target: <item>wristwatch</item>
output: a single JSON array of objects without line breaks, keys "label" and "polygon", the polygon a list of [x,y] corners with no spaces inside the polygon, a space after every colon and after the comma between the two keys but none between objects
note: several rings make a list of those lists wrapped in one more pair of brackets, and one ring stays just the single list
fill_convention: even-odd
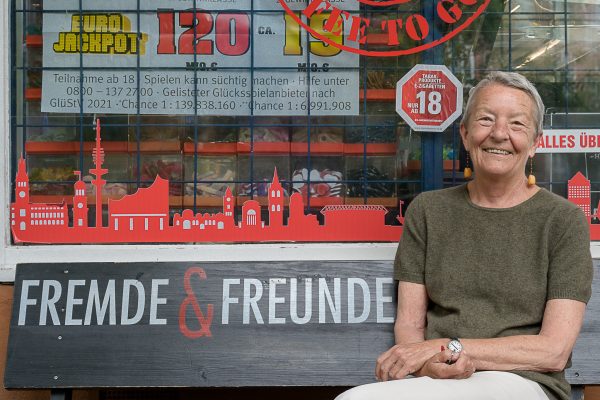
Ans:
[{"label": "wristwatch", "polygon": [[450,342],[448,343],[447,348],[451,351],[453,355],[455,355],[459,354],[462,350],[463,349],[462,344],[458,338],[451,338]]},{"label": "wristwatch", "polygon": [[463,348],[462,344],[458,338],[451,338],[450,342],[448,343],[447,347],[451,352],[451,359],[447,360],[447,364],[453,364],[454,362],[454,356],[458,355],[462,350]]}]

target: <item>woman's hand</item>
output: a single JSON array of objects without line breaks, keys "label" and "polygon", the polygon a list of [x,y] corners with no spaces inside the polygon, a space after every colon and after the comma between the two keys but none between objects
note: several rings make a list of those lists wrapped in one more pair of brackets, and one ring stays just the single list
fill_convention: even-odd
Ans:
[{"label": "woman's hand", "polygon": [[[470,377],[475,371],[474,363],[465,350],[455,356],[453,356],[449,349],[436,354],[427,361],[422,368],[418,371],[417,376],[428,376],[435,379],[465,379]],[[448,364],[449,361],[453,362],[452,364]]]},{"label": "woman's hand", "polygon": [[377,360],[375,373],[378,380],[383,381],[401,379],[420,370],[425,364],[429,360],[440,350],[441,343],[445,343],[444,340],[431,340],[415,343],[395,345],[379,356]]}]

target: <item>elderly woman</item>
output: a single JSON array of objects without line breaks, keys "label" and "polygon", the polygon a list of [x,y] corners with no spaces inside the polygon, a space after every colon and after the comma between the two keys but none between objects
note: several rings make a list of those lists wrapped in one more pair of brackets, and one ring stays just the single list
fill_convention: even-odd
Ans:
[{"label": "elderly woman", "polygon": [[535,185],[524,173],[528,160],[534,156],[537,140],[542,133],[543,103],[537,91],[527,79],[516,73],[493,72],[471,90],[460,129],[463,143],[472,160],[475,177],[465,185],[421,194],[414,199],[406,213],[405,228],[396,256],[395,278],[399,280],[397,316],[394,329],[396,344],[377,359],[376,376],[380,382],[354,388],[340,395],[338,399],[408,400],[427,399],[461,400],[510,399],[569,399],[570,387],[563,374],[583,321],[585,306],[591,294],[592,263],[589,248],[588,225],[583,213],[575,205]]}]

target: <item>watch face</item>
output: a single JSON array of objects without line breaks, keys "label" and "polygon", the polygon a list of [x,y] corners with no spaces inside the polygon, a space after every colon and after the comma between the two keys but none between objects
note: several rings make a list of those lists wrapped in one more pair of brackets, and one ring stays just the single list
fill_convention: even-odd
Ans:
[{"label": "watch face", "polygon": [[448,349],[453,353],[460,353],[462,350],[462,344],[457,340],[451,340],[448,344]]}]

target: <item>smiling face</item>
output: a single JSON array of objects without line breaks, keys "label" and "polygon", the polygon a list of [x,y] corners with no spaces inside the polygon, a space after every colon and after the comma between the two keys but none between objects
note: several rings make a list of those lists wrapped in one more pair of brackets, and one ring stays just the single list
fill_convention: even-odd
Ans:
[{"label": "smiling face", "polygon": [[470,156],[478,178],[498,180],[503,179],[511,180],[524,178],[524,171],[528,158],[535,154],[536,126],[534,115],[535,105],[531,97],[524,91],[496,83],[492,83],[482,88],[476,93],[471,114],[468,121],[464,121],[460,128],[463,143]]}]

